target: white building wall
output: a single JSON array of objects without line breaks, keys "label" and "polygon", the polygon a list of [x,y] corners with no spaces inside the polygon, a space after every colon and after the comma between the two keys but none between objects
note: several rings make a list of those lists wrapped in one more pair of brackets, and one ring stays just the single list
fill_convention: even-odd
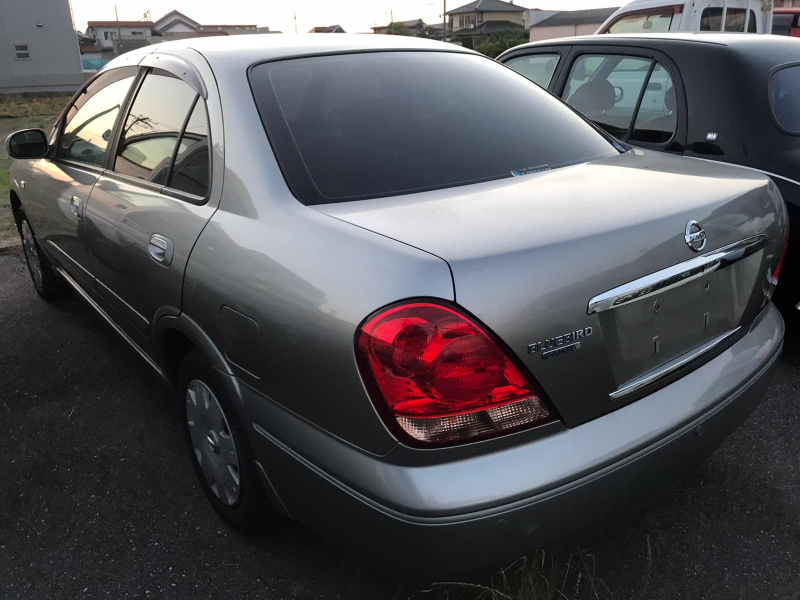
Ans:
[{"label": "white building wall", "polygon": [[129,37],[151,38],[151,29],[148,27],[110,27],[92,27],[87,30],[87,34],[95,38],[98,44],[104,47],[113,47],[113,39],[120,35],[124,38]]},{"label": "white building wall", "polygon": [[[0,0],[0,93],[40,91],[76,91],[84,80],[78,43],[73,24],[69,0],[26,0],[22,1]],[[14,45],[28,45],[29,59],[17,59]]]}]

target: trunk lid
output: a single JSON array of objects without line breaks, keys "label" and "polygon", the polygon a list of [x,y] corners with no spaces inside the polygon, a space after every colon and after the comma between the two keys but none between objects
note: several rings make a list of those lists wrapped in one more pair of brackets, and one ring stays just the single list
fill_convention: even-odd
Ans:
[{"label": "trunk lid", "polygon": [[[650,392],[723,349],[745,332],[763,306],[771,274],[780,253],[787,222],[781,196],[769,178],[731,166],[636,150],[605,160],[517,178],[402,197],[316,206],[316,210],[433,253],[451,265],[457,302],[499,336],[536,379],[570,427],[595,418]],[[706,245],[697,253],[685,241],[687,223],[697,220],[706,234]],[[697,227],[691,227],[693,246],[703,243]],[[706,256],[724,248],[720,262]]]}]

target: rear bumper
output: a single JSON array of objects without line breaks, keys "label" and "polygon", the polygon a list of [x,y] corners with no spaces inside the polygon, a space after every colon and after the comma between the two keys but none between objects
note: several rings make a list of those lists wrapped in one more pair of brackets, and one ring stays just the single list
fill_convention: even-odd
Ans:
[{"label": "rear bumper", "polygon": [[720,355],[671,385],[597,420],[534,441],[493,452],[438,463],[401,447],[382,457],[367,455],[311,427],[244,389],[244,400],[254,426],[252,440],[257,459],[264,465],[279,502],[291,516],[359,554],[372,557],[378,565],[413,578],[442,578],[501,563],[601,525],[643,504],[704,460],[755,408],[765,392],[769,372],[781,353],[784,324],[777,310],[771,305],[747,336]]}]

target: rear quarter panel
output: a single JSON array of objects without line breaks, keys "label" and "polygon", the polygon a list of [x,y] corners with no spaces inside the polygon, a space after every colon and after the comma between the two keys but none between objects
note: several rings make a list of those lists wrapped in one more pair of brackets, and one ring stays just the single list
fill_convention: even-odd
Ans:
[{"label": "rear quarter panel", "polygon": [[[354,359],[354,336],[361,321],[380,307],[405,298],[425,296],[454,300],[452,278],[447,264],[438,257],[301,206],[287,188],[256,111],[246,77],[246,64],[237,69],[216,70],[225,124],[225,160],[224,185],[220,207],[202,233],[192,253],[186,273],[183,304],[185,314],[198,323],[225,355],[235,376],[261,394],[265,402],[274,402],[335,436],[372,453],[382,454],[397,443],[382,423],[364,389]],[[242,354],[236,333],[223,330],[219,314],[224,305],[256,322],[255,342],[248,349],[247,370],[230,360]],[[269,423],[259,424],[269,431]]]}]

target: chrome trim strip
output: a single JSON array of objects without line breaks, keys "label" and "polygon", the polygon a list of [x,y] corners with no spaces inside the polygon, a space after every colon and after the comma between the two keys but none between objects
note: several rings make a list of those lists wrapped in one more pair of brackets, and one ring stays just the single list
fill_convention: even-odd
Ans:
[{"label": "chrome trim strip", "polygon": [[609,397],[612,401],[616,401],[664,378],[698,358],[738,332],[742,327],[737,328],[726,333],[684,354],[638,378],[623,385],[615,391],[610,393]]},{"label": "chrome trim strip", "polygon": [[158,375],[165,379],[167,379],[163,371],[158,366],[110,317],[83,289],[63,268],[56,266],[55,268],[59,275],[116,331],[116,333],[125,341],[144,359],[146,363],[156,371]]},{"label": "chrome trim strip", "polygon": [[142,320],[147,327],[150,323],[148,319],[142,315],[127,303],[105,284],[99,279],[96,279],[97,284],[101,285],[106,291],[110,294],[128,310],[132,312],[136,316]]},{"label": "chrome trim strip", "polygon": [[587,310],[589,315],[623,306],[675,288],[724,268],[755,253],[766,245],[766,234],[759,234],[645,276],[612,289],[590,299]]},{"label": "chrome trim strip", "polygon": [[86,275],[92,279],[95,279],[94,275],[74,259],[56,244],[52,240],[48,240],[47,243],[54,248],[59,251],[62,255],[68,259],[75,265],[81,269]]}]

